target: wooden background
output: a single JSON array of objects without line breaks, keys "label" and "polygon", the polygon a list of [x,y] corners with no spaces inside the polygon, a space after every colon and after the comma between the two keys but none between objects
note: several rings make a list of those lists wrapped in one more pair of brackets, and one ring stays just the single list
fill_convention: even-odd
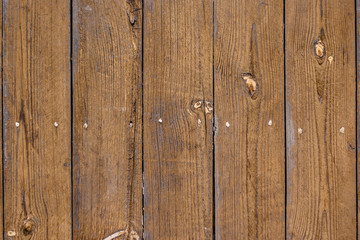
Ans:
[{"label": "wooden background", "polygon": [[2,239],[77,240],[110,239],[261,239],[343,239],[358,239],[358,151],[359,127],[357,71],[360,62],[358,53],[360,0],[69,0],[1,0],[1,65],[2,143],[0,229]]}]

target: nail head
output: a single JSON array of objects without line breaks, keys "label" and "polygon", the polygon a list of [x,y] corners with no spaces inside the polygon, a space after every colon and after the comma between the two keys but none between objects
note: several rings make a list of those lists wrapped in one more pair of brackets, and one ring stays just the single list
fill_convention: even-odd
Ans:
[{"label": "nail head", "polygon": [[328,58],[329,63],[331,64],[333,60],[333,58],[334,57],[330,56]]}]

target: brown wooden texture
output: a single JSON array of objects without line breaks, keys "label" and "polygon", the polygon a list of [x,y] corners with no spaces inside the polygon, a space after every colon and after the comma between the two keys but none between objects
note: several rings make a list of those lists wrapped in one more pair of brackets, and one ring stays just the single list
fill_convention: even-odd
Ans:
[{"label": "brown wooden texture", "polygon": [[360,239],[359,229],[360,227],[360,223],[358,217],[360,213],[360,207],[359,203],[360,193],[359,189],[360,189],[359,177],[360,171],[360,157],[358,151],[358,150],[360,146],[360,95],[359,97],[360,89],[360,83],[359,85],[360,80],[359,75],[360,77],[360,47],[359,49],[360,43],[360,0],[356,0],[356,33],[357,47],[356,51],[357,57],[357,80],[356,78],[357,84],[357,107],[356,111],[357,115],[357,145],[356,149],[357,153],[357,202],[357,239]]},{"label": "brown wooden texture", "polygon": [[287,168],[287,239],[356,239],[356,159],[355,93],[356,89],[355,68],[355,10],[354,1],[350,0],[339,1],[333,0],[324,1],[322,0],[310,1],[287,0],[286,5],[286,72]]},{"label": "brown wooden texture", "polygon": [[285,161],[284,100],[284,69],[283,46],[283,0],[278,0],[266,2],[241,0],[215,1],[215,47],[214,51],[215,81],[215,110],[216,122],[215,145],[215,181],[216,239],[283,239],[285,234]]},{"label": "brown wooden texture", "polygon": [[70,5],[68,1],[26,0],[3,1],[4,18],[3,63],[4,86],[3,90],[4,106],[4,179],[5,190],[4,201],[5,227],[4,239],[71,239],[71,126],[70,119],[71,115],[70,100]]},{"label": "brown wooden texture", "polygon": [[144,235],[145,239],[212,239],[213,227],[212,176],[213,110],[213,2],[209,0],[200,1],[196,0],[175,1],[145,0],[144,5],[144,132],[144,201]]},{"label": "brown wooden texture", "polygon": [[[0,192],[0,203],[3,203],[3,161],[1,161],[0,164],[0,178],[2,182],[1,181]],[[3,207],[0,206],[0,237],[2,237],[4,223],[3,222]],[[2,12],[2,0],[0,2],[0,32],[2,33],[2,19],[3,21]],[[3,78],[2,73],[0,79],[1,84],[0,88],[1,94],[2,92]],[[0,108],[0,121],[2,122],[3,111],[3,107]],[[0,49],[0,53],[2,57],[3,55],[2,52],[3,52],[2,45],[4,44],[1,44]],[[0,143],[2,147],[3,145],[3,135],[0,140]],[[1,96],[0,102],[1,106],[3,106],[3,100]],[[3,126],[0,123],[0,132],[2,133]],[[0,154],[3,155],[3,149],[1,146]],[[1,56],[0,63],[2,68],[3,66],[2,62],[2,58]],[[1,34],[0,38],[0,42],[2,42],[2,34]]]},{"label": "brown wooden texture", "polygon": [[132,237],[136,239],[142,236],[142,206],[141,171],[142,167],[141,136],[142,123],[141,118],[142,109],[141,72],[141,33],[142,13],[140,0],[117,0],[111,1],[89,0],[74,0],[73,17],[73,47],[74,111],[74,163],[74,175],[73,179],[74,189],[73,203],[74,231],[74,239],[103,239],[107,237],[111,238],[117,236],[125,239]]}]

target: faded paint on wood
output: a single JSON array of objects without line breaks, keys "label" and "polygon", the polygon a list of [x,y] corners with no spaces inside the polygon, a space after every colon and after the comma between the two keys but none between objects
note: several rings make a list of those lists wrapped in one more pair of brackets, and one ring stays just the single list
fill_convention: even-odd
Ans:
[{"label": "faded paint on wood", "polygon": [[213,239],[213,211],[212,190],[213,158],[212,154],[213,130],[213,2],[192,0],[178,1],[144,0],[144,159],[144,239]]},{"label": "faded paint on wood", "polygon": [[238,0],[230,1],[215,1],[215,64],[215,109],[216,123],[215,146],[215,191],[216,227],[215,231],[217,239],[285,239],[285,165],[284,80],[283,35],[283,0],[277,0],[269,2]]},{"label": "faded paint on wood", "polygon": [[4,139],[4,199],[5,239],[71,239],[71,128],[70,119],[71,115],[70,100],[70,8],[69,1],[12,0],[3,2],[4,18],[3,59]]},{"label": "faded paint on wood", "polygon": [[356,147],[355,105],[356,101],[355,58],[355,10],[354,1],[348,0],[342,1],[330,0],[304,1],[288,0],[286,4],[286,85],[287,159],[287,239],[356,239]]},{"label": "faded paint on wood", "polygon": [[141,173],[142,165],[141,136],[142,126],[141,115],[142,111],[141,70],[141,33],[142,13],[140,0],[127,1],[73,0],[73,69],[74,91],[73,101],[74,107],[74,140],[73,163],[74,169],[73,182],[74,186],[73,203],[74,239],[108,239],[115,236],[126,238],[131,237],[135,239],[142,236],[142,206]]}]

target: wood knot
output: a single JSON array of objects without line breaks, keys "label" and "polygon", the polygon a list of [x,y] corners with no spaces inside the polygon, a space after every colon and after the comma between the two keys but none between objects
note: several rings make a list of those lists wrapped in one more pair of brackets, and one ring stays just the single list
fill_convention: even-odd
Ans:
[{"label": "wood knot", "polygon": [[27,236],[33,233],[36,227],[36,223],[35,220],[30,218],[31,219],[26,219],[23,224],[22,229],[22,233],[25,235],[23,236]]},{"label": "wood knot", "polygon": [[191,108],[193,111],[202,109],[203,105],[204,107],[205,113],[207,114],[212,112],[213,110],[213,104],[211,102],[207,101],[200,100],[196,100],[192,102],[191,107]]},{"label": "wood knot", "polygon": [[139,13],[141,9],[137,4],[135,0],[128,0],[126,1],[128,5],[127,13],[130,25],[133,26],[137,23],[138,19],[138,11]]},{"label": "wood knot", "polygon": [[193,107],[194,109],[198,109],[201,108],[202,104],[202,102],[203,101],[199,100],[193,103]]},{"label": "wood knot", "polygon": [[136,23],[137,19],[137,18],[134,14],[130,13],[128,13],[128,15],[129,21],[132,26]]},{"label": "wood knot", "polygon": [[213,110],[213,106],[211,102],[207,101],[205,101],[205,113],[207,114],[212,112]]},{"label": "wood knot", "polygon": [[323,42],[319,39],[319,40],[315,42],[315,44],[314,48],[316,56],[320,58],[324,57],[325,53],[325,46]]},{"label": "wood knot", "polygon": [[257,98],[258,92],[258,85],[251,73],[246,73],[242,75],[242,77],[245,82],[245,84],[247,88],[249,94],[251,98],[255,100]]}]

